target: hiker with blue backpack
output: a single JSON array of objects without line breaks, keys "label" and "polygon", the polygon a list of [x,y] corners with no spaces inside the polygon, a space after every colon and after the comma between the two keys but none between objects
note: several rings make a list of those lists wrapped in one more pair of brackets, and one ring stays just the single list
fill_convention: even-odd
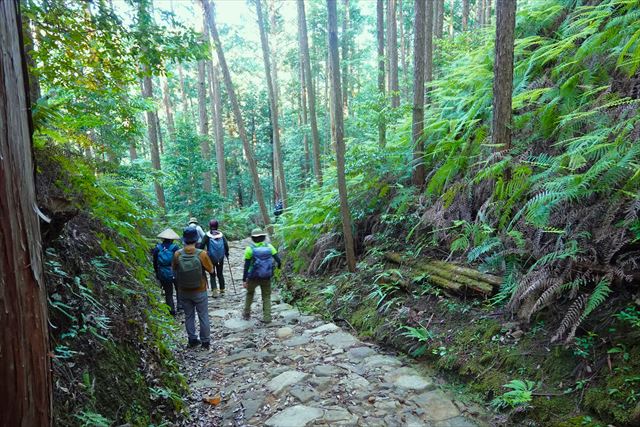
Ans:
[{"label": "hiker with blue backpack", "polygon": [[[180,237],[172,228],[168,228],[156,236],[162,240],[153,250],[153,263],[155,274],[162,287],[165,297],[165,301],[170,310],[170,314],[176,316],[176,307],[174,301],[173,294],[175,283],[175,275],[172,266],[172,262],[175,252],[179,250],[178,245],[174,243],[174,239],[179,241]],[[180,301],[178,303],[180,309]]]},{"label": "hiker with blue backpack", "polygon": [[256,288],[260,287],[262,298],[263,317],[262,323],[271,323],[271,279],[274,273],[274,267],[281,268],[281,262],[276,248],[271,244],[266,242],[267,233],[257,228],[251,232],[252,243],[245,250],[244,257],[243,286],[247,291],[243,315],[243,320],[249,320],[251,308]]},{"label": "hiker with blue backpack", "polygon": [[[229,259],[229,246],[226,237],[218,230],[219,224],[218,220],[212,219],[209,223],[210,230],[206,233],[202,240],[201,249],[206,250],[214,266],[215,272],[210,274],[210,284],[212,292],[212,297],[217,297],[219,287],[219,295],[223,296],[225,292],[225,281],[223,273],[224,263],[225,257]],[[216,276],[218,283],[218,288],[216,285]]]}]

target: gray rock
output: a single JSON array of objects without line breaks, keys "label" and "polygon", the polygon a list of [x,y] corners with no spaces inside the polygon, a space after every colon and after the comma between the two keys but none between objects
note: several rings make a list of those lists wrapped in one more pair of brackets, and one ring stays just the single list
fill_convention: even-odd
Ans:
[{"label": "gray rock", "polygon": [[304,404],[313,399],[317,394],[314,389],[308,386],[295,386],[290,389],[290,394]]},{"label": "gray rock", "polygon": [[236,318],[232,318],[224,321],[224,326],[229,329],[236,331],[243,331],[249,329],[255,325],[255,321],[251,320],[247,321],[242,319]]},{"label": "gray rock", "polygon": [[265,398],[264,394],[257,392],[247,392],[244,396],[241,402],[244,409],[244,414],[245,420],[248,420],[254,416],[262,406]]},{"label": "gray rock", "polygon": [[313,329],[311,329],[304,331],[304,334],[309,334],[311,335],[338,331],[340,328],[336,325],[332,323],[328,323],[317,327]]},{"label": "gray rock", "polygon": [[433,389],[434,385],[432,380],[427,378],[422,377],[418,375],[402,375],[395,378],[394,385],[400,389],[418,391],[423,391],[429,389]]},{"label": "gray rock", "polygon": [[283,342],[285,346],[293,347],[302,345],[306,344],[310,342],[310,336],[301,335],[289,339]]},{"label": "gray rock", "polygon": [[476,427],[479,425],[465,417],[459,416],[460,417],[451,418],[443,421],[439,421],[434,424],[434,427]]},{"label": "gray rock", "polygon": [[438,390],[431,391],[414,396],[411,399],[425,411],[425,415],[429,421],[441,421],[460,416],[460,412],[450,399],[446,397],[444,393]]},{"label": "gray rock", "polygon": [[330,346],[337,349],[344,349],[353,346],[359,342],[350,334],[343,332],[337,332],[331,334],[324,337],[325,342]]},{"label": "gray rock", "polygon": [[257,352],[246,350],[242,351],[239,351],[241,352],[229,356],[223,359],[222,358],[222,363],[232,363],[240,360],[253,358],[256,353]]},{"label": "gray rock", "polygon": [[376,351],[369,347],[357,347],[349,349],[347,355],[350,361],[354,361],[355,362],[359,361],[376,353]]},{"label": "gray rock", "polygon": [[312,322],[316,319],[315,316],[305,315],[303,315],[298,318],[299,323],[307,323]]},{"label": "gray rock", "polygon": [[313,421],[322,417],[324,413],[323,409],[301,405],[292,406],[287,408],[268,419],[265,424],[268,427],[300,427],[305,426]]},{"label": "gray rock", "polygon": [[397,367],[402,365],[402,362],[398,359],[394,357],[383,355],[377,354],[372,356],[366,357],[363,362],[365,366],[370,368],[375,367]]},{"label": "gray rock", "polygon": [[374,403],[374,407],[377,409],[388,412],[389,411],[395,411],[398,405],[396,401],[394,400],[378,400]]},{"label": "gray rock", "polygon": [[294,309],[292,308],[294,307],[286,303],[282,303],[278,304],[272,305],[272,312],[280,312],[290,310]]},{"label": "gray rock", "polygon": [[191,384],[190,387],[193,389],[197,389],[214,388],[218,387],[218,383],[212,380],[206,379],[202,379]]},{"label": "gray rock", "polygon": [[[403,421],[403,425],[407,426],[408,427],[426,427],[430,425],[431,424],[428,424],[419,417],[409,411],[407,411],[402,415]],[[450,426],[453,427],[455,426]]]},{"label": "gray rock", "polygon": [[356,390],[368,390],[371,384],[368,380],[361,376],[357,374],[351,373],[340,381],[340,384],[344,386],[349,389]]},{"label": "gray rock", "polygon": [[291,309],[281,312],[280,314],[285,322],[286,323],[296,323],[300,317],[301,315],[298,309]]},{"label": "gray rock", "polygon": [[318,391],[325,391],[329,389],[333,383],[331,378],[329,377],[312,377],[309,381],[309,383],[315,387]]},{"label": "gray rock", "polygon": [[294,332],[293,328],[287,327],[280,327],[276,332],[276,337],[280,339],[286,339],[292,336]]},{"label": "gray rock", "polygon": [[358,420],[357,416],[344,409],[339,409],[329,409],[325,411],[323,418],[329,425],[355,425]]},{"label": "gray rock", "polygon": [[218,317],[223,318],[236,312],[234,311],[236,310],[222,309],[218,309],[216,310],[208,312],[211,317]]},{"label": "gray rock", "polygon": [[279,394],[288,387],[301,381],[307,378],[309,374],[299,371],[292,370],[284,372],[272,379],[267,383],[267,388],[273,393],[277,395]]},{"label": "gray rock", "polygon": [[313,372],[316,376],[321,377],[331,377],[343,371],[337,367],[333,365],[319,365],[314,368]]}]

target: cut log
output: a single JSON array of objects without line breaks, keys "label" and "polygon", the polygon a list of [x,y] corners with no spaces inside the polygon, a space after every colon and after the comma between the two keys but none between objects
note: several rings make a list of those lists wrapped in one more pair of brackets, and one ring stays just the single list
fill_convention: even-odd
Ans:
[{"label": "cut log", "polygon": [[430,263],[422,266],[425,271],[431,275],[438,276],[450,281],[458,283],[467,288],[473,291],[481,294],[485,296],[492,295],[494,288],[492,284],[469,277],[441,267],[441,266],[434,263]]},{"label": "cut log", "polygon": [[449,290],[459,293],[463,291],[464,285],[460,283],[452,281],[448,279],[438,276],[434,274],[430,274],[429,281],[436,285]]},{"label": "cut log", "polygon": [[489,283],[495,286],[502,286],[503,279],[497,276],[485,273],[482,273],[474,269],[464,267],[454,264],[441,261],[434,260],[429,262],[432,264],[438,266],[446,270],[453,271],[459,274],[472,278],[476,279],[483,282]]},{"label": "cut log", "polygon": [[388,260],[396,264],[405,264],[406,262],[405,258],[400,253],[394,252],[388,252],[384,254],[384,257]]}]

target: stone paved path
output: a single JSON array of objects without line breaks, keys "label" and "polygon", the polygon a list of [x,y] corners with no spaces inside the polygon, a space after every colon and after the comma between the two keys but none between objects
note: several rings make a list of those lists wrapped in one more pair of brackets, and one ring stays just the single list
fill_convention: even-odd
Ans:
[{"label": "stone paved path", "polygon": [[[421,374],[401,358],[386,353],[374,345],[363,342],[349,332],[313,316],[304,315],[292,306],[281,302],[276,291],[273,296],[273,322],[269,325],[261,324],[261,299],[257,291],[250,322],[241,320],[240,309],[243,303],[244,291],[241,287],[243,242],[231,242],[231,263],[238,293],[234,294],[227,268],[227,294],[223,297],[210,299],[209,309],[212,326],[212,347],[210,351],[199,349],[180,349],[178,356],[191,388],[189,400],[191,418],[182,424],[190,426],[241,426],[296,427],[321,425],[340,426],[413,426],[460,427],[485,425],[470,416],[468,407],[453,400],[439,388],[433,378]],[[215,405],[218,395],[221,403]],[[213,404],[203,401],[209,398]]]}]

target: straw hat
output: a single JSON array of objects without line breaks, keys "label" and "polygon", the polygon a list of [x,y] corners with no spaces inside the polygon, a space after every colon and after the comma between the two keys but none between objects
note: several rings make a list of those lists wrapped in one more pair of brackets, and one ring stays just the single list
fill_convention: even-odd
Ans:
[{"label": "straw hat", "polygon": [[256,237],[265,236],[268,234],[259,228],[256,228],[251,231],[251,237]]},{"label": "straw hat", "polygon": [[180,239],[180,237],[175,231],[170,228],[167,228],[159,234],[158,233],[157,237],[163,239],[176,240]]},{"label": "straw hat", "polygon": [[189,221],[189,224],[193,223],[198,224],[198,222],[197,218],[193,217],[191,217]]}]

